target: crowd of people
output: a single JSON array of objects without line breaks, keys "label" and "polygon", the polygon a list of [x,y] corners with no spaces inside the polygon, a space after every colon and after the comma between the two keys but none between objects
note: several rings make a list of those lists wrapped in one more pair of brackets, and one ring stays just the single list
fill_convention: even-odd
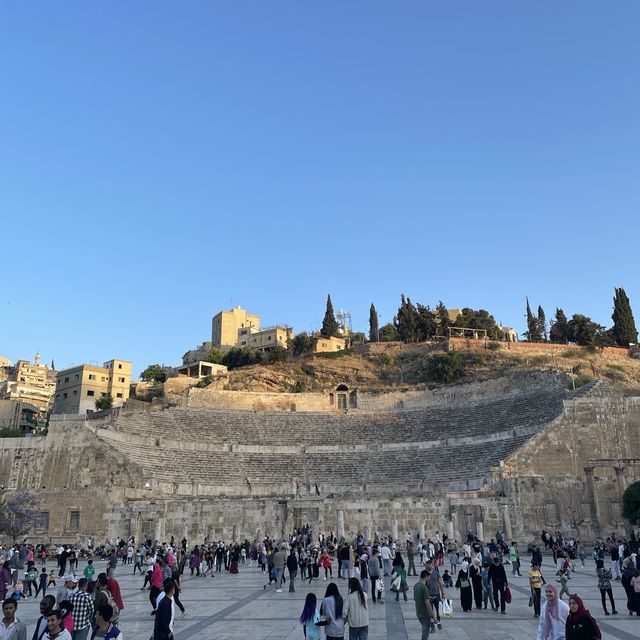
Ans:
[{"label": "crowd of people", "polygon": [[[358,533],[351,541],[331,534],[314,536],[308,524],[281,541],[270,539],[229,543],[205,539],[202,544],[189,545],[186,539],[161,543],[147,538],[138,543],[134,538],[112,540],[97,548],[91,539],[83,549],[61,545],[53,553],[44,546],[23,543],[0,549],[0,599],[3,603],[3,620],[0,626],[0,640],[27,640],[26,627],[17,614],[21,599],[40,597],[40,613],[31,640],[86,640],[92,638],[123,640],[118,621],[124,607],[116,572],[128,571],[141,576],[141,590],[148,590],[154,640],[172,640],[176,606],[184,616],[187,610],[180,599],[183,575],[206,579],[251,569],[264,575],[264,590],[274,585],[278,594],[287,583],[291,593],[299,580],[309,583],[328,582],[323,599],[309,592],[299,619],[306,638],[312,640],[324,633],[327,639],[343,638],[347,627],[350,640],[368,638],[369,608],[395,595],[395,600],[409,602],[409,576],[419,577],[413,587],[413,600],[423,639],[442,626],[442,620],[455,606],[447,591],[456,588],[462,613],[487,609],[506,615],[511,596],[508,576],[527,577],[530,591],[529,604],[538,622],[538,640],[590,640],[600,638],[597,622],[586,609],[580,596],[570,591],[568,583],[580,562],[580,571],[585,567],[586,551],[578,540],[543,531],[539,543],[527,545],[529,569],[522,569],[520,550],[516,541],[507,542],[501,532],[485,543],[470,534],[463,544],[437,533],[425,541],[409,534],[402,545],[390,536],[376,536],[374,543]],[[633,533],[628,540],[618,540],[613,534],[590,551],[596,566],[595,577],[605,616],[618,614],[611,582],[619,579],[626,592],[628,614],[640,616],[640,582],[637,538]],[[105,560],[107,570],[96,574],[95,559]],[[87,561],[81,577],[77,577],[79,556]],[[347,593],[343,599],[338,584],[344,579]]]}]

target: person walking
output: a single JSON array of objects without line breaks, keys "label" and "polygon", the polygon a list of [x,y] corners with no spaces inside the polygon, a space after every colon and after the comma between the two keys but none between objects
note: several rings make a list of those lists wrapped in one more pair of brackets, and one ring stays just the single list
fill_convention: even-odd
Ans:
[{"label": "person walking", "polygon": [[276,575],[276,592],[281,594],[282,590],[282,584],[283,580],[284,568],[286,564],[286,552],[282,544],[279,549],[273,556],[274,567]]},{"label": "person walking", "polygon": [[542,586],[545,581],[540,571],[539,565],[534,561],[531,569],[528,573],[528,576],[531,594],[533,601],[534,613],[534,617],[539,617],[541,612],[541,594]]},{"label": "person walking", "polygon": [[317,608],[317,599],[315,593],[308,593],[306,597],[305,604],[299,620],[301,625],[303,625],[303,632],[306,640],[321,640],[321,627],[317,624],[320,620],[320,614]]},{"label": "person walking", "polygon": [[558,592],[555,585],[547,584],[545,587],[545,601],[542,606],[540,618],[538,626],[536,640],[565,640],[566,624],[566,620],[569,614],[569,606],[559,598]]},{"label": "person walking", "polygon": [[566,621],[565,632],[565,636],[566,640],[601,640],[602,636],[596,621],[585,607],[581,598],[575,594],[572,594],[569,599],[569,614]]},{"label": "person walking", "polygon": [[433,608],[430,599],[426,583],[428,578],[428,573],[426,569],[420,572],[419,580],[414,586],[413,591],[414,603],[416,612],[416,616],[421,626],[421,640],[428,640],[431,628],[433,612]]},{"label": "person walking", "polygon": [[406,572],[404,566],[404,562],[401,557],[399,551],[393,561],[392,578],[392,590],[396,592],[396,601],[397,603],[401,592],[403,595],[404,601],[408,601],[407,594],[408,588]]},{"label": "person walking", "polygon": [[505,594],[508,583],[504,566],[500,561],[500,557],[495,557],[493,563],[489,568],[489,579],[492,584],[495,605],[496,607],[500,606],[500,610],[501,614],[506,615],[506,605]]},{"label": "person walking", "polygon": [[295,592],[294,583],[297,574],[298,566],[298,561],[295,549],[296,548],[292,547],[288,556],[286,562],[287,569],[289,573],[289,592]]},{"label": "person walking", "polygon": [[460,601],[463,612],[470,612],[472,608],[472,589],[469,571],[469,563],[466,558],[462,561],[455,585],[455,588],[460,590]]},{"label": "person walking", "polygon": [[372,550],[372,555],[367,562],[367,566],[370,579],[371,583],[372,595],[372,601],[375,605],[376,599],[376,582],[380,577],[381,573],[380,562],[379,554],[380,552],[376,550]]},{"label": "person walking", "polygon": [[345,602],[343,617],[349,626],[349,640],[368,640],[369,613],[367,603],[367,594],[363,589],[358,578],[349,578],[348,585],[349,594]]},{"label": "person walking", "polygon": [[604,560],[598,559],[596,562],[596,572],[598,579],[598,587],[600,591],[603,609],[606,616],[610,615],[606,605],[606,595],[608,595],[612,610],[611,614],[615,615],[618,613],[616,609],[611,583],[612,574],[611,569],[606,569],[604,565]]},{"label": "person walking", "polygon": [[481,578],[481,560],[477,557],[472,560],[469,570],[470,579],[471,577],[473,596],[476,608],[477,609],[482,609],[483,603],[482,576]]},{"label": "person walking", "polygon": [[343,640],[344,636],[344,622],[343,617],[344,601],[340,594],[336,583],[330,582],[327,586],[326,592],[320,608],[321,615],[324,619],[320,621],[319,626],[325,626],[325,635],[327,640]]}]

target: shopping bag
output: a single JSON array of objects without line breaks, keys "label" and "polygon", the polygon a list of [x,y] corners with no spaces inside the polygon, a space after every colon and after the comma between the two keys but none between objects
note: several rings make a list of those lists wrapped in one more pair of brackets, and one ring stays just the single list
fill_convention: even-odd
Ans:
[{"label": "shopping bag", "polygon": [[453,604],[451,599],[443,599],[442,604],[443,616],[447,617],[451,617],[453,614]]},{"label": "shopping bag", "polygon": [[504,598],[506,603],[509,604],[512,602],[512,595],[510,590],[508,586],[505,588]]}]

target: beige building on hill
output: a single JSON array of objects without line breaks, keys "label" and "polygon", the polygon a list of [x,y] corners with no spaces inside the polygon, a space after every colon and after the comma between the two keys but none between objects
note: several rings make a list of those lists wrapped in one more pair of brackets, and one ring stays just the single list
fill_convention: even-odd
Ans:
[{"label": "beige building on hill", "polygon": [[253,327],[247,327],[238,329],[237,338],[237,348],[251,347],[257,350],[265,352],[272,350],[276,346],[286,348],[293,335],[293,331],[290,327],[283,325],[278,325],[259,330]]},{"label": "beige building on hill", "polygon": [[327,338],[322,336],[318,336],[314,353],[334,352],[345,350],[347,341],[345,338],[331,337]]},{"label": "beige building on hill", "polygon": [[115,359],[104,363],[103,368],[96,365],[81,365],[58,372],[57,377],[53,413],[60,414],[85,414],[87,410],[95,410],[95,402],[101,397],[111,395],[113,399],[113,406],[121,406],[129,397],[132,367],[131,362]]},{"label": "beige building on hill", "polygon": [[237,346],[238,340],[238,330],[245,328],[253,328],[259,331],[260,325],[260,318],[256,315],[250,314],[245,310],[238,306],[228,311],[222,311],[212,318],[212,337],[211,346],[226,352]]},{"label": "beige building on hill", "polygon": [[36,354],[33,364],[27,360],[18,360],[15,365],[5,368],[6,379],[0,383],[0,399],[14,400],[31,405],[36,407],[40,417],[45,417],[52,407],[53,396],[55,389],[55,380],[56,372],[52,368],[41,364],[40,354]]}]

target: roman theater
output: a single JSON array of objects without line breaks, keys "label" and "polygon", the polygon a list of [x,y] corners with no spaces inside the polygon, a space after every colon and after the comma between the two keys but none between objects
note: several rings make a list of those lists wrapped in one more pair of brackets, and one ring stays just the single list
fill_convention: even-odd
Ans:
[{"label": "roman theater", "polygon": [[5,489],[30,491],[37,496],[43,514],[30,537],[66,542],[92,535],[99,539],[130,535],[137,537],[240,540],[282,536],[307,522],[318,531],[348,536],[360,531],[368,538],[388,533],[401,540],[408,533],[423,536],[439,531],[461,540],[469,531],[487,539],[500,530],[510,539],[529,541],[543,528],[562,531],[588,541],[615,532],[625,534],[620,502],[625,486],[637,478],[640,461],[640,398],[619,393],[608,381],[594,380],[573,391],[564,372],[551,370],[513,371],[484,380],[432,388],[370,391],[348,382],[315,393],[266,393],[184,385],[179,378],[166,382],[162,401],[131,401],[105,417],[52,416],[46,437],[0,439],[0,482]]}]

